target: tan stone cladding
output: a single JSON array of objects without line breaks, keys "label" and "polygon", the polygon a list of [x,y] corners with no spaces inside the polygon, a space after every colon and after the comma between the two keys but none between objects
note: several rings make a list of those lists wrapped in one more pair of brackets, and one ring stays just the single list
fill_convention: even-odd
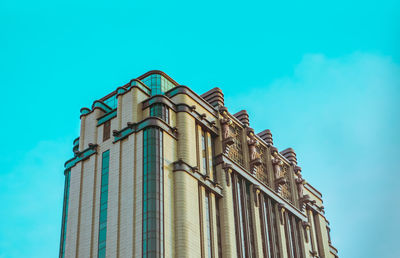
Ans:
[{"label": "tan stone cladding", "polygon": [[[244,110],[232,115],[224,104],[224,95],[221,89],[215,88],[200,96],[186,86],[180,85],[162,71],[151,71],[124,85],[98,101],[91,108],[82,108],[80,136],[74,143],[74,157],[66,162],[66,171],[70,176],[68,207],[65,211],[66,227],[66,237],[60,249],[65,251],[64,257],[98,257],[100,209],[107,210],[106,250],[105,257],[195,257],[203,258],[238,257],[300,258],[313,257],[330,258],[339,257],[329,235],[330,225],[326,218],[321,193],[305,180],[294,150],[290,148],[280,151],[273,145],[272,133],[268,129],[256,134],[251,127],[248,113]],[[156,165],[161,177],[162,186],[154,191],[159,201],[154,207],[145,202],[143,193],[152,186],[145,183]],[[158,128],[162,133],[161,142],[154,146],[143,140],[145,129]],[[101,187],[102,169],[102,153],[108,150],[109,158],[108,187]],[[174,87],[160,95],[151,95],[151,89],[167,82]],[[156,105],[161,105],[167,111],[168,118],[149,115],[155,113],[149,111]],[[150,153],[155,146],[159,146],[159,160],[153,163],[143,152]],[[143,226],[143,218],[152,214],[159,227]],[[154,75],[155,80],[162,77],[160,82],[155,81],[153,85],[145,85],[139,81]],[[103,137],[105,121],[110,121],[111,138]],[[157,238],[162,244],[156,243],[146,238],[149,231],[157,232]],[[100,207],[100,194],[106,192],[108,198],[106,206]],[[105,104],[112,96],[118,102],[114,109]],[[144,165],[149,166],[144,178]]]}]

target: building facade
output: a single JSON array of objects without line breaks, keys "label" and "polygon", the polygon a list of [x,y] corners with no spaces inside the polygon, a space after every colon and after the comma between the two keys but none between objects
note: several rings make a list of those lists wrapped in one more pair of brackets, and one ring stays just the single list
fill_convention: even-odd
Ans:
[{"label": "building facade", "polygon": [[329,223],[325,217],[321,193],[304,180],[293,149],[289,148],[279,152],[274,146],[271,132],[267,130],[256,134],[249,124],[249,118],[245,110],[232,115],[224,105],[224,97],[221,89],[215,88],[199,96],[186,86],[180,85],[162,71],[150,71],[93,103],[91,108],[82,108],[80,136],[73,143],[74,157],[65,163],[65,185],[60,250],[60,257],[225,257],[250,257],[295,258],[312,257],[331,258],[338,257],[329,237]]}]

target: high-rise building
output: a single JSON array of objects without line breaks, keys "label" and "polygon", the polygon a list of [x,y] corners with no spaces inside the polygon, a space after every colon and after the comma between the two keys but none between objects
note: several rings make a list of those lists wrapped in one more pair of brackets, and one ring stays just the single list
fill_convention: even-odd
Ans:
[{"label": "high-rise building", "polygon": [[304,180],[293,149],[289,148],[279,152],[274,146],[271,132],[267,130],[257,133],[250,127],[248,113],[244,110],[232,115],[224,105],[224,94],[217,87],[199,96],[188,87],[179,84],[161,71],[150,71],[98,100],[94,101],[91,108],[81,108],[81,122],[80,137],[73,142],[74,157],[65,163],[65,186],[60,249],[60,257],[264,257],[287,258],[313,257],[330,258],[337,257],[337,251],[332,245],[329,234],[329,223],[325,217],[321,193]]}]

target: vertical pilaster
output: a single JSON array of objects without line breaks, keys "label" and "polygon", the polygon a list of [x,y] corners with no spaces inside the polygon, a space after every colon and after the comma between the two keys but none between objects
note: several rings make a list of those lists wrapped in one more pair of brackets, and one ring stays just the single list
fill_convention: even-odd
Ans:
[{"label": "vertical pilaster", "polygon": [[[235,224],[234,209],[233,205],[232,178],[232,171],[228,172],[229,168],[225,170],[223,169],[221,164],[216,167],[219,180],[222,187],[222,192],[223,198],[219,201],[220,209],[220,218],[222,247],[223,253],[223,257],[231,258],[237,257],[236,233]],[[230,183],[228,187],[227,181]]]},{"label": "vertical pilaster", "polygon": [[134,194],[134,158],[135,136],[131,135],[127,140],[122,141],[121,146],[121,151],[120,160],[121,164],[120,175],[121,179],[120,186],[120,201],[119,242],[119,253],[120,257],[133,257],[132,248],[131,246],[133,241],[133,222],[132,218],[134,217],[134,204],[133,206],[134,200],[133,198]]},{"label": "vertical pilaster", "polygon": [[81,186],[81,175],[82,163],[78,163],[73,167],[71,168],[69,198],[68,216],[65,253],[65,257],[75,257],[76,253],[76,246],[78,235],[78,225],[80,192]]},{"label": "vertical pilaster", "polygon": [[253,222],[254,242],[255,240],[254,247],[256,252],[256,257],[263,257],[262,236],[262,227],[260,219],[260,203],[258,198],[259,190],[255,189],[254,185],[252,185],[250,190],[251,194],[251,204],[250,202],[252,209]]},{"label": "vertical pilaster", "polygon": [[[185,171],[174,171],[174,190],[175,212],[175,243],[176,257],[200,257],[200,237],[199,216],[198,212],[199,208],[198,197],[198,181],[195,179]],[[178,159],[182,160],[193,167],[197,165],[196,158],[196,153],[195,124],[194,120],[189,114],[182,112],[177,114],[178,137]]]},{"label": "vertical pilaster", "polygon": [[78,252],[80,257],[89,257],[91,251],[92,239],[91,235],[92,231],[93,205],[92,201],[94,188],[95,166],[96,159],[94,154],[88,160],[84,161],[84,168],[81,175],[82,179],[82,186],[80,211],[79,240],[79,250]]}]

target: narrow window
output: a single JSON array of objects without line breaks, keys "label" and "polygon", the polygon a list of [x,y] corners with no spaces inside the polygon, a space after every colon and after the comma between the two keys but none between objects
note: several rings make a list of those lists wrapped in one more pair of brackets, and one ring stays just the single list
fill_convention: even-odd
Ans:
[{"label": "narrow window", "polygon": [[205,133],[202,129],[201,136],[201,147],[202,165],[202,173],[205,175],[207,175],[207,156],[206,145],[206,141],[205,137],[206,137]]},{"label": "narrow window", "polygon": [[243,184],[245,188],[246,198],[246,217],[248,238],[248,242],[249,252],[252,256],[253,257],[255,257],[254,238],[253,223],[251,207],[252,203],[250,197],[250,184],[246,182],[246,183]]},{"label": "narrow window", "polygon": [[99,227],[98,250],[98,257],[101,258],[106,257],[106,243],[107,221],[107,212],[108,198],[108,194],[109,160],[109,150],[103,152],[102,157],[101,182],[100,205]]},{"label": "narrow window", "polygon": [[149,128],[144,130],[143,135],[143,228],[142,257],[164,257],[164,246],[163,237],[164,233],[163,218],[163,170],[162,153],[163,149],[162,144],[162,131],[156,128]]},{"label": "narrow window", "polygon": [[110,137],[110,128],[111,120],[109,120],[105,122],[103,126],[103,141],[105,141],[109,139]]},{"label": "narrow window", "polygon": [[61,258],[65,257],[65,246],[66,238],[67,226],[68,208],[69,198],[70,178],[70,170],[67,170],[65,176],[64,196],[63,208],[62,225],[61,235],[60,252],[59,257]]},{"label": "narrow window", "polygon": [[208,174],[212,179],[214,178],[213,167],[212,161],[213,157],[213,144],[211,136],[208,132],[207,134],[207,150],[208,168]]},{"label": "narrow window", "polygon": [[208,191],[206,191],[205,196],[205,210],[206,230],[207,250],[207,254],[209,258],[212,258],[212,237],[211,216],[211,209],[210,204],[211,206],[210,199],[210,195]]},{"label": "narrow window", "polygon": [[270,217],[268,207],[268,199],[262,195],[260,198],[261,205],[260,206],[260,212],[262,227],[263,247],[264,257],[268,258],[273,257],[273,243],[271,233],[274,230],[271,228]]},{"label": "narrow window", "polygon": [[290,258],[294,258],[296,257],[294,251],[293,241],[292,236],[292,227],[290,218],[286,212],[285,215],[285,230],[286,242],[288,257]]},{"label": "narrow window", "polygon": [[249,188],[250,184],[242,178],[234,175],[233,191],[234,199],[234,203],[236,222],[237,243],[238,249],[238,257],[252,257],[255,255],[254,242],[254,236],[252,214],[251,207],[252,203],[250,200],[250,192]]},{"label": "narrow window", "polygon": [[271,221],[273,226],[273,230],[272,234],[274,241],[274,250],[276,254],[276,257],[282,257],[280,256],[279,245],[279,235],[278,231],[279,219],[277,215],[276,217],[276,213],[275,204],[271,204],[273,203],[270,201],[269,202],[269,208],[271,216]]},{"label": "narrow window", "polygon": [[217,233],[218,255],[219,258],[222,258],[222,248],[221,231],[220,218],[219,203],[220,205],[219,198],[218,200],[216,196],[215,198],[216,202],[216,217]]},{"label": "narrow window", "polygon": [[236,222],[236,231],[237,245],[238,257],[242,258],[246,257],[245,238],[244,230],[243,225],[243,219],[242,208],[241,195],[240,188],[241,190],[241,185],[236,175],[234,177],[232,191],[233,189],[234,203]]},{"label": "narrow window", "polygon": [[195,137],[200,140],[200,147],[198,144],[198,157],[200,160],[198,164],[200,167],[200,172],[204,175],[210,178],[210,180],[214,180],[213,165],[213,141],[211,134],[199,126],[197,127],[199,132],[195,132],[199,134],[200,134],[200,138]]}]

